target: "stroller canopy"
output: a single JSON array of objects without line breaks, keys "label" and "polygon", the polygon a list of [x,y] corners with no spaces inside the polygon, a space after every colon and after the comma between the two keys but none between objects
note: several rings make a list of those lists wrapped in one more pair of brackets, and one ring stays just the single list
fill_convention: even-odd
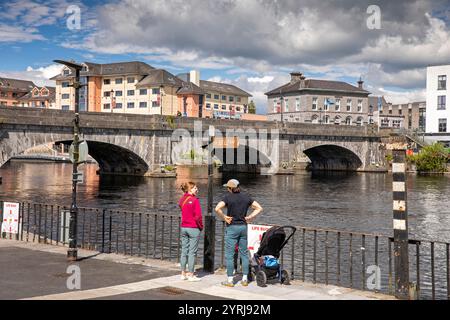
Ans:
[{"label": "stroller canopy", "polygon": [[280,253],[284,246],[286,238],[286,234],[283,227],[272,227],[263,234],[261,241],[260,246],[256,254],[259,257],[267,255],[271,255],[279,259]]}]

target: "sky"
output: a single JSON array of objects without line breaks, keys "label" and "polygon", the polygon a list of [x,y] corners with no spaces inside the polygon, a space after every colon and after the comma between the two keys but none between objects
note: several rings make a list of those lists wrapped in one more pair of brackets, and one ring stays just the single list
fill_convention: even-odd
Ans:
[{"label": "sky", "polygon": [[252,94],[259,114],[265,113],[267,106],[265,93],[289,81],[291,71],[303,72],[307,78],[345,81],[355,86],[361,76],[366,90],[375,95],[384,95],[389,102],[398,103],[425,100],[426,66],[437,64],[450,64],[450,0],[411,0],[405,1],[347,0],[322,1],[312,0],[142,0],[77,1],[55,0],[0,0],[0,76],[34,81],[38,85],[56,85],[48,79],[57,74],[61,67],[52,61],[57,59],[105,63],[125,61],[143,61],[157,68],[163,68],[176,75],[196,69],[200,71],[201,79],[231,83]]}]

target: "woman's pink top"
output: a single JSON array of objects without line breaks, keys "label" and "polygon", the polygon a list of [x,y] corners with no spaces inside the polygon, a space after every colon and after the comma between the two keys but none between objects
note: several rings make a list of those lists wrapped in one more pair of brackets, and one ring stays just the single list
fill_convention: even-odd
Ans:
[{"label": "woman's pink top", "polygon": [[196,197],[186,192],[181,198],[179,202],[180,207],[182,212],[181,227],[186,228],[197,228],[203,231],[203,225],[201,208],[199,199]]}]

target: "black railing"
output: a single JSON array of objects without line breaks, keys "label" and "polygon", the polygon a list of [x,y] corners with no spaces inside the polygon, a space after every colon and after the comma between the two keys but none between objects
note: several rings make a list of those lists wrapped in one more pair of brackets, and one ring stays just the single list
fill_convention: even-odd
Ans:
[{"label": "black railing", "polygon": [[[293,279],[315,283],[321,283],[394,295],[393,237],[385,235],[353,232],[297,226],[297,231],[283,250],[280,259],[284,267],[290,274]],[[129,212],[118,210],[91,208],[79,208],[77,244],[79,248],[106,253],[112,253],[173,261],[179,262],[180,252],[180,216],[166,214]],[[418,297],[422,299],[450,299],[450,244],[445,242],[417,240],[409,239],[410,282],[415,282]],[[20,207],[19,230],[18,235],[2,234],[2,238],[56,245],[66,245],[68,241],[68,207],[55,205],[21,202]],[[225,223],[219,220],[216,224],[216,267],[225,267]],[[203,237],[201,237],[198,253],[198,262],[202,261],[203,247]]]}]

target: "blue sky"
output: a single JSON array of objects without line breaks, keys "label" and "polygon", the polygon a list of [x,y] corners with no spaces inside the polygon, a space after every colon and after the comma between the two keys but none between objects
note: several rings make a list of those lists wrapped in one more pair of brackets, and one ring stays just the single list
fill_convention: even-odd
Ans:
[{"label": "blue sky", "polygon": [[[70,59],[103,63],[135,60],[144,61],[157,68],[164,68],[175,74],[195,69],[200,70],[202,79],[232,83],[253,94],[259,113],[264,113],[266,107],[264,93],[288,81],[290,71],[301,71],[309,78],[340,80],[355,84],[360,76],[365,80],[365,88],[375,94],[382,94],[395,103],[424,99],[425,69],[428,64],[450,64],[450,4],[448,0],[424,1],[343,1],[286,0],[282,1],[258,0],[193,0],[189,1],[169,0],[76,1],[56,0],[12,0],[0,3],[0,75],[32,80],[39,84],[53,84],[47,79],[57,73],[59,67],[53,63],[53,59]],[[72,4],[80,10],[80,28],[71,30],[66,23],[74,20],[67,10]],[[375,16],[366,11],[373,3],[379,7],[380,29],[369,29],[368,24]]]}]

